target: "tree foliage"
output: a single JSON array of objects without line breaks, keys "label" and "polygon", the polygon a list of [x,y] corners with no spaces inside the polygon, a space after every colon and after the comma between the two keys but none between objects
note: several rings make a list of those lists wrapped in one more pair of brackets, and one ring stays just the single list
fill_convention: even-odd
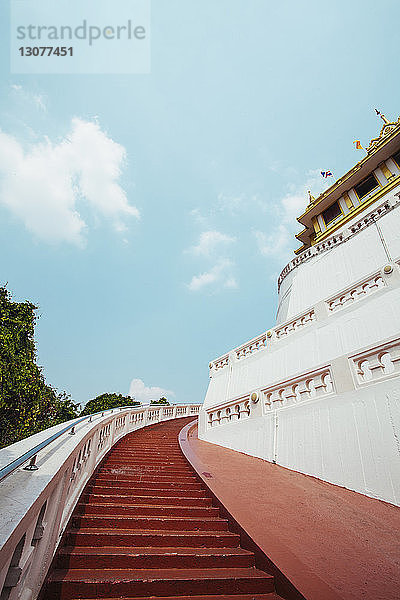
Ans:
[{"label": "tree foliage", "polygon": [[151,404],[154,405],[170,405],[169,401],[164,397],[162,397],[158,400],[151,400]]},{"label": "tree foliage", "polygon": [[113,408],[129,406],[140,406],[140,402],[136,401],[130,396],[123,396],[122,394],[110,393],[104,393],[91,400],[87,402],[81,414],[83,416],[91,414],[105,410]]},{"label": "tree foliage", "polygon": [[66,393],[59,393],[51,386],[46,384],[41,368],[36,363],[36,348],[34,338],[34,331],[37,318],[35,311],[37,307],[28,301],[19,303],[12,301],[10,293],[4,287],[0,287],[0,447],[8,445],[56,424],[75,418],[78,414],[78,405],[74,404]]}]

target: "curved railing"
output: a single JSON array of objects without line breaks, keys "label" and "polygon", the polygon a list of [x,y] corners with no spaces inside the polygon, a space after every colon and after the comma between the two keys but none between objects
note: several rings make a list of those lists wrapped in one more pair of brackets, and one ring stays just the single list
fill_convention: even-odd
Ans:
[{"label": "curved railing", "polygon": [[341,244],[346,242],[355,235],[381,218],[400,204],[400,193],[396,192],[391,198],[386,198],[382,204],[376,207],[342,232],[335,234],[319,243],[306,249],[288,263],[281,272],[278,278],[278,293],[283,281],[288,274],[295,268],[314,257]]},{"label": "curved railing", "polygon": [[37,597],[57,547],[75,506],[87,482],[109,449],[124,435],[151,424],[176,418],[198,415],[200,404],[188,405],[132,407],[114,409],[79,418],[56,426],[0,450],[0,594],[2,599],[13,600],[18,598],[33,600]]}]

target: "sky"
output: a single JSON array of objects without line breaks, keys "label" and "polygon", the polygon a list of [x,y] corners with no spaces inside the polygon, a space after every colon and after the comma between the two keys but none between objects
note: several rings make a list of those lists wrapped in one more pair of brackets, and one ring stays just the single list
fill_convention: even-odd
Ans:
[{"label": "sky", "polygon": [[356,138],[366,145],[382,126],[373,109],[377,107],[390,119],[400,116],[398,62],[400,3],[396,0],[331,0],[217,0],[153,0],[151,6],[151,71],[146,74],[40,74],[20,75],[9,72],[9,2],[0,4],[0,285],[6,284],[15,301],[31,300],[39,307],[37,331],[38,360],[49,383],[81,404],[104,392],[130,393],[143,402],[165,395],[173,402],[202,402],[208,386],[208,362],[274,325],[277,302],[277,277],[298,245],[293,235],[300,229],[296,219],[307,205],[307,189],[316,196],[326,185],[319,171],[330,169],[337,179],[364,155],[352,145]]}]

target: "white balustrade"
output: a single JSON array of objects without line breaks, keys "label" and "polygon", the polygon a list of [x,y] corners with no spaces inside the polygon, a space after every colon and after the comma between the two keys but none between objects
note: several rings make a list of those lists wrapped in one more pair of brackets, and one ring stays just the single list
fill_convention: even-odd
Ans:
[{"label": "white balustrade", "polygon": [[[211,375],[213,371],[217,371],[228,366],[230,360],[243,360],[257,352],[264,349],[271,349],[269,338],[273,339],[274,343],[303,328],[314,323],[317,319],[316,313],[314,308],[310,308],[308,311],[268,331],[234,349],[231,353],[228,353],[210,363]],[[384,278],[381,272],[376,272],[356,284],[343,290],[331,297],[325,300],[328,313],[333,313],[340,309],[345,307],[385,287],[386,283]],[[396,265],[400,266],[400,260],[396,260]]]},{"label": "white balustrade", "polygon": [[313,257],[340,244],[347,242],[350,238],[369,226],[392,210],[396,206],[399,204],[400,200],[398,193],[389,199],[386,199],[384,202],[348,228],[347,232],[342,232],[331,237],[303,251],[288,263],[281,272],[278,278],[278,292],[283,281],[288,274],[299,265],[309,260]]},{"label": "white balustrade", "polygon": [[230,423],[248,418],[250,415],[250,397],[248,394],[247,396],[232,400],[229,404],[214,409],[207,412],[207,420],[209,428]]},{"label": "white balustrade", "polygon": [[[0,470],[41,443],[44,447],[37,453],[36,470],[26,470],[22,464],[1,480],[0,509],[0,596],[8,600],[33,600],[37,597],[60,540],[78,500],[91,476],[110,448],[123,436],[149,424],[177,417],[198,415],[200,405],[181,405],[183,406],[147,407],[115,409],[84,419],[61,424],[0,450]],[[68,426],[72,427],[47,445],[44,444],[50,436],[63,431]]]},{"label": "white balustrade", "polygon": [[280,339],[302,328],[307,325],[311,324],[316,318],[315,313],[313,309],[312,309],[304,314],[276,328],[275,329],[275,334],[278,339]]},{"label": "white balustrade", "polygon": [[265,332],[263,334],[241,346],[234,351],[237,359],[241,360],[240,359],[252,353],[262,349],[266,347],[267,343],[267,336]]},{"label": "white balustrade", "polygon": [[334,393],[333,381],[330,367],[328,366],[316,371],[300,375],[295,378],[278,383],[261,390],[264,400],[265,409],[268,410],[284,407],[299,403],[307,400],[319,398]]},{"label": "white balustrade", "polygon": [[367,384],[376,380],[392,376],[398,376],[400,372],[400,338],[396,339],[381,345],[367,350],[350,357],[355,375],[356,381],[358,385]]},{"label": "white balustrade", "polygon": [[384,287],[385,285],[385,281],[380,273],[376,273],[356,285],[355,285],[327,300],[328,309],[330,312],[334,312],[359,300]]},{"label": "white balustrade", "polygon": [[215,370],[217,370],[223,368],[228,365],[229,361],[229,355],[226,355],[222,357],[213,361],[213,366]]}]

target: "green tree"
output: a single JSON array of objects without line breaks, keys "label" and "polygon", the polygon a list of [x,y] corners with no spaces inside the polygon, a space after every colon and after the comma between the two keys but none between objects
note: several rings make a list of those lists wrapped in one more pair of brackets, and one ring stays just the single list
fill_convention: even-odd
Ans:
[{"label": "green tree", "polygon": [[151,404],[154,405],[170,405],[169,401],[165,397],[161,397],[160,399],[156,401],[157,400],[151,400]]},{"label": "green tree", "polygon": [[81,414],[83,416],[91,414],[105,410],[113,408],[129,406],[140,406],[140,402],[136,401],[132,397],[114,393],[104,393],[91,400],[87,402]]},{"label": "green tree", "polygon": [[66,393],[59,394],[52,386],[46,384],[41,368],[36,363],[36,348],[34,338],[34,331],[37,318],[35,311],[37,307],[28,301],[19,303],[12,301],[10,293],[5,287],[0,287],[0,447],[8,445],[51,426],[76,417],[78,413],[78,405],[74,404]]}]

